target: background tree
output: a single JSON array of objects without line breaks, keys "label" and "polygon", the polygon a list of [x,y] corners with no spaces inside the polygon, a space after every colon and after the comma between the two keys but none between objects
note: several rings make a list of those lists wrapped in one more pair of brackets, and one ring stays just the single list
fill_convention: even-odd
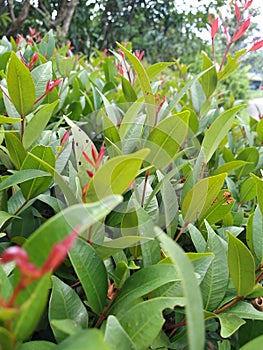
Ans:
[{"label": "background tree", "polygon": [[207,5],[203,5],[201,0],[197,1],[189,7],[184,7],[184,1],[165,0],[89,0],[73,0],[69,2],[65,0],[48,1],[44,0],[35,1],[26,0],[22,1],[10,0],[6,1],[2,1],[1,12],[10,14],[11,23],[1,30],[8,36],[15,36],[19,33],[27,34],[29,26],[33,27],[44,32],[52,28],[56,31],[59,37],[70,39],[77,50],[89,54],[92,48],[102,49],[112,47],[116,41],[132,41],[134,48],[145,49],[148,59],[163,60],[179,57],[186,58],[200,50],[204,43],[197,35],[197,31],[203,29],[207,22],[207,15],[211,8],[223,5],[226,0],[211,0]]}]

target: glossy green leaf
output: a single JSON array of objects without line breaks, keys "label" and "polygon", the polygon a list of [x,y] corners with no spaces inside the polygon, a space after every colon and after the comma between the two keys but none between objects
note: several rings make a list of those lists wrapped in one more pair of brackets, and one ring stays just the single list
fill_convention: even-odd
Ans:
[{"label": "glossy green leaf", "polygon": [[134,89],[131,84],[125,77],[121,76],[122,90],[125,98],[127,102],[133,102],[137,100],[137,96],[134,90]]},{"label": "glossy green leaf", "polygon": [[79,350],[96,350],[94,349],[103,350],[114,350],[109,347],[104,341],[102,332],[96,329],[90,329],[88,330],[84,330],[80,331],[69,337],[56,346],[56,350],[70,350],[74,349]]},{"label": "glossy green leaf", "polygon": [[207,164],[223,139],[226,136],[228,131],[231,127],[234,121],[237,112],[244,108],[244,105],[239,105],[225,111],[217,117],[217,119],[211,124],[210,128],[206,132],[202,144],[201,152],[199,157]]},{"label": "glossy green leaf", "polygon": [[231,196],[230,192],[225,190],[221,190],[216,197],[202,217],[199,217],[199,228],[201,228],[204,224],[204,220],[205,220],[211,225],[220,221],[231,211],[235,203],[235,199]]},{"label": "glossy green leaf", "polygon": [[[17,339],[17,340],[22,341],[28,339],[35,329],[41,317],[47,302],[48,298],[49,291],[50,285],[49,281],[51,275],[47,274],[38,281],[36,286],[32,292],[28,296],[22,306],[18,316],[15,320],[14,324],[13,333]],[[30,313],[30,319],[28,316]]]},{"label": "glossy green leaf", "polygon": [[135,55],[134,55],[128,50],[123,46],[121,44],[117,43],[118,47],[124,52],[133,66],[138,76],[138,80],[139,80],[142,92],[145,100],[148,119],[148,120],[147,124],[151,127],[153,127],[155,122],[156,112],[156,107],[155,98],[151,87],[149,78],[142,64]]},{"label": "glossy green leaf", "polygon": [[263,339],[263,335],[259,336],[255,338],[241,347],[240,350],[251,350],[260,349],[262,347]]},{"label": "glossy green leaf", "polygon": [[202,179],[194,185],[192,189],[187,193],[182,203],[182,213],[186,222],[193,222],[200,218],[204,217],[206,212],[210,209],[211,205],[217,196],[222,186],[227,174],[223,173],[218,175],[209,177]]},{"label": "glossy green leaf", "polygon": [[257,206],[253,214],[252,223],[252,232],[251,234],[253,251],[256,257],[260,263],[262,262],[263,258],[263,217],[260,209],[258,205]]},{"label": "glossy green leaf", "polygon": [[218,73],[218,81],[225,79],[231,75],[239,66],[240,65],[240,61],[239,58],[246,52],[246,48],[242,50],[236,52],[234,57],[232,58],[230,54],[227,55],[227,62],[224,66],[222,70],[219,72]]},{"label": "glossy green leaf", "polygon": [[208,72],[203,75],[200,79],[201,84],[206,97],[210,97],[215,90],[217,85],[217,73],[213,63],[210,59],[205,52],[202,52],[202,57],[203,61],[202,68],[203,71],[211,67],[212,67]]},{"label": "glossy green leaf", "polygon": [[[76,197],[75,193],[73,191],[70,187],[68,181],[66,181],[62,175],[52,166],[48,163],[34,154],[29,152],[28,154],[40,164],[54,177],[54,181],[59,187],[65,197],[66,201],[67,201],[68,205],[72,205],[76,204],[80,202]],[[27,170],[22,170],[25,171]],[[1,184],[0,187],[1,189]]]},{"label": "glossy green leaf", "polygon": [[27,149],[38,139],[42,132],[46,127],[49,121],[52,116],[54,110],[57,106],[59,101],[56,101],[50,104],[46,105],[45,105],[38,110],[34,116],[27,125],[24,132],[23,136],[23,140],[22,142],[25,149]]},{"label": "glossy green leaf", "polygon": [[236,170],[243,167],[248,164],[249,164],[248,162],[241,160],[232,160],[234,161],[230,161],[223,164],[214,170],[213,175],[216,175],[222,173],[226,173],[230,174],[234,172]]},{"label": "glossy green leaf", "polygon": [[65,78],[69,77],[74,67],[76,61],[76,57],[63,57],[59,55],[56,55],[56,61],[58,70],[62,77]]},{"label": "glossy green leaf", "polygon": [[103,125],[104,137],[108,155],[112,158],[115,156],[121,155],[122,154],[121,149],[121,142],[120,137],[118,131],[116,127],[111,120],[105,115],[103,119]]},{"label": "glossy green leaf", "polygon": [[160,241],[163,249],[173,262],[178,275],[181,280],[185,301],[186,309],[187,331],[188,346],[189,350],[199,350],[204,348],[204,321],[202,297],[200,291],[197,280],[195,276],[193,267],[183,250],[171,239],[159,229],[156,229],[157,237]]},{"label": "glossy green leaf", "polygon": [[262,216],[263,214],[263,180],[258,177],[252,173],[251,172],[251,177],[252,177],[256,184],[256,191],[258,203],[258,204],[261,211]]},{"label": "glossy green leaf", "polygon": [[94,248],[83,240],[78,239],[69,254],[69,256],[75,271],[81,283],[86,295],[88,303],[91,308],[96,314],[100,314],[103,310],[106,303],[108,287],[107,272],[103,261],[96,252]]},{"label": "glossy green leaf", "polygon": [[88,314],[86,309],[84,305],[76,292],[69,286],[56,277],[52,275],[52,291],[49,303],[49,319],[53,332],[58,343],[65,339],[66,337],[65,333],[61,332],[57,328],[52,326],[52,320],[59,320],[68,319],[74,321],[75,323],[83,328],[88,328]]},{"label": "glossy green leaf", "polygon": [[14,123],[21,122],[22,119],[20,118],[16,118],[8,117],[0,115],[0,124],[12,124]]},{"label": "glossy green leaf", "polygon": [[73,205],[63,210],[51,218],[39,227],[29,238],[24,245],[24,247],[28,252],[32,262],[37,264],[40,267],[46,259],[53,245],[61,241],[77,227],[80,235],[86,232],[89,227],[105,217],[110,211],[122,201],[122,196],[111,196],[98,202],[87,204],[79,204]]},{"label": "glossy green leaf", "polygon": [[32,78],[33,78],[36,90],[36,99],[37,99],[44,94],[46,90],[47,82],[52,79],[52,63],[53,62],[49,61],[45,63],[38,66],[31,71]]},{"label": "glossy green leaf", "polygon": [[101,199],[109,195],[114,194],[122,194],[128,187],[138,174],[141,167],[142,162],[145,158],[149,152],[147,149],[143,149],[135,153],[128,155],[114,157],[101,166],[92,178],[89,184],[88,190],[85,197],[87,202],[93,201],[97,199]]},{"label": "glossy green leaf", "polygon": [[17,136],[12,133],[6,133],[5,136],[5,140],[7,149],[11,159],[16,168],[16,169],[20,169],[23,162],[26,156],[26,152],[22,144],[18,138]]},{"label": "glossy green leaf", "polygon": [[185,85],[172,99],[169,103],[168,105],[162,113],[161,115],[161,119],[163,119],[169,115],[169,114],[173,109],[179,102],[185,94],[191,87],[194,83],[198,81],[201,77],[211,69],[212,69],[212,66],[206,70],[200,73],[193,78],[185,84]]},{"label": "glossy green leaf", "polygon": [[[7,276],[4,270],[0,264],[0,295],[2,299],[7,300],[10,296],[12,294],[13,288],[11,282]],[[1,311],[1,306],[0,309]],[[1,315],[0,318],[1,320]]]},{"label": "glossy green leaf", "polygon": [[247,202],[253,200],[253,199],[256,195],[256,184],[253,178],[251,177],[247,178],[241,183],[240,189],[239,198],[239,199],[241,203]]},{"label": "glossy green leaf", "polygon": [[161,297],[159,298],[154,298],[150,300],[139,303],[129,309],[129,310],[117,317],[121,325],[127,333],[135,345],[137,350],[143,350],[150,346],[153,341],[161,330],[162,326],[164,323],[164,319],[162,315],[162,311],[166,308],[172,308],[176,305],[183,306],[184,304],[184,298],[175,298]]},{"label": "glossy green leaf", "polygon": [[205,252],[206,248],[206,240],[205,240],[203,235],[194,225],[190,224],[187,227],[192,241],[194,245],[197,252],[200,253]]},{"label": "glossy green leaf", "polygon": [[218,307],[222,301],[225,295],[227,289],[229,274],[227,262],[227,258],[226,245],[224,241],[214,232],[210,225],[206,221],[206,225],[208,237],[207,241],[206,252],[210,252],[214,254],[214,258],[211,263],[203,280],[200,287],[202,292],[205,310],[212,311]]},{"label": "glossy green leaf", "polygon": [[36,98],[36,92],[34,82],[29,70],[19,59],[14,52],[11,52],[10,59],[8,64],[7,75],[7,82],[8,92],[11,99],[15,107],[20,115],[24,117],[31,112],[34,102]]},{"label": "glossy green leaf", "polygon": [[47,341],[41,340],[37,340],[39,341],[32,341],[26,342],[22,344],[19,344],[16,350],[48,350],[56,348],[56,344]]},{"label": "glossy green leaf", "polygon": [[202,115],[202,109],[206,102],[206,97],[203,90],[202,86],[199,81],[197,81],[191,86],[190,91],[192,106],[194,110],[198,115]]},{"label": "glossy green leaf", "polygon": [[237,291],[238,296],[245,296],[251,292],[255,284],[255,263],[252,254],[244,244],[244,243],[229,233],[228,234],[229,239],[228,244],[228,262],[230,275],[234,285]]},{"label": "glossy green leaf", "polygon": [[13,344],[13,337],[12,333],[9,332],[6,328],[0,327],[0,350],[12,350],[14,349]]},{"label": "glossy green leaf", "polygon": [[259,159],[259,153],[256,147],[249,147],[244,149],[239,152],[236,158],[238,160],[242,160],[247,162],[250,163],[246,165],[240,169],[236,171],[237,176],[240,178],[241,176],[245,176],[247,175],[255,169],[258,163]]},{"label": "glossy green leaf", "polygon": [[142,296],[146,295],[152,291],[167,283],[176,281],[180,282],[177,274],[175,270],[173,265],[165,264],[158,265],[154,265],[146,267],[137,272],[127,279],[114,301],[114,302],[110,310],[111,313],[115,313],[126,307],[135,300]]},{"label": "glossy green leaf", "polygon": [[0,211],[0,229],[4,226],[6,222],[10,221],[10,219],[15,218],[20,218],[16,216],[8,213],[4,211]]},{"label": "glossy green leaf", "polygon": [[150,154],[146,158],[147,162],[159,169],[166,167],[173,161],[177,152],[182,145],[187,135],[188,131],[189,112],[185,111],[176,115],[174,115],[163,120],[154,127],[148,137],[144,146],[150,149]]},{"label": "glossy green leaf", "polygon": [[153,64],[146,68],[146,72],[148,76],[150,81],[151,81],[157,76],[165,69],[170,66],[174,65],[176,63],[174,62],[159,62],[154,64]]},{"label": "glossy green leaf", "polygon": [[121,139],[123,140],[126,134],[127,135],[129,131],[132,127],[133,127],[136,122],[137,117],[138,118],[141,108],[142,110],[143,104],[141,101],[141,99],[138,99],[137,101],[131,104],[131,105],[123,117],[122,121],[119,128],[119,134]]},{"label": "glossy green leaf", "polygon": [[234,315],[222,313],[217,315],[218,319],[219,319],[221,328],[220,333],[221,337],[226,338],[228,338],[239,329],[242,325],[246,323],[243,319],[235,315]]},{"label": "glossy green leaf", "polygon": [[116,317],[110,315],[107,320],[107,321],[104,338],[105,342],[110,345],[112,349],[125,350],[136,350],[136,347],[127,333],[123,328]]},{"label": "glossy green leaf", "polygon": [[48,177],[50,177],[50,173],[45,172],[45,171],[34,169],[25,169],[17,172],[12,175],[10,175],[7,179],[0,183],[0,191],[21,183],[37,178]]},{"label": "glossy green leaf", "polygon": [[[44,166],[39,162],[36,159],[32,158],[31,154],[37,155],[36,156],[49,164],[54,167],[55,165],[55,156],[52,148],[46,146],[40,145],[36,145],[26,157],[21,167],[21,170],[30,169],[46,170]],[[21,189],[24,196],[27,200],[33,198],[42,193],[46,191],[50,185],[52,180],[52,176],[48,177],[38,178],[21,183]]]},{"label": "glossy green leaf", "polygon": [[231,308],[224,312],[225,314],[229,314],[237,316],[244,319],[261,320],[263,320],[263,312],[259,311],[249,302],[244,301],[240,301],[235,305],[231,307]]},{"label": "glossy green leaf", "polygon": [[63,337],[62,339],[65,339],[69,336],[67,335],[72,335],[76,333],[81,330],[82,330],[82,327],[74,321],[70,319],[62,319],[60,320],[53,320],[50,322],[53,332],[57,334],[59,333],[64,336]]}]

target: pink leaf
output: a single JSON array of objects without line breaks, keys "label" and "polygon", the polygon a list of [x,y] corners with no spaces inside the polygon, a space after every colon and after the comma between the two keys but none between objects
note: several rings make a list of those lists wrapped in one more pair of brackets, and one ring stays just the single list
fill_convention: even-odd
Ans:
[{"label": "pink leaf", "polygon": [[250,18],[248,18],[240,27],[239,29],[234,35],[232,39],[232,42],[234,42],[238,40],[239,38],[243,36],[249,27],[250,25]]}]

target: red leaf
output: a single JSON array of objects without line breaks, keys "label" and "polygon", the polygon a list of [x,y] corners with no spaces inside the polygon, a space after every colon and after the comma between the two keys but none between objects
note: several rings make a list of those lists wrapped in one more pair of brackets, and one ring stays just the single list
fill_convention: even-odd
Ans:
[{"label": "red leaf", "polygon": [[251,0],[247,2],[245,6],[245,10],[247,10],[252,4],[253,0]]},{"label": "red leaf", "polygon": [[256,42],[252,45],[252,46],[248,51],[248,52],[255,51],[256,51],[263,47],[263,40],[261,40]]},{"label": "red leaf", "polygon": [[250,18],[248,18],[240,27],[238,31],[235,34],[232,39],[232,43],[233,42],[237,41],[240,37],[242,37],[249,27],[250,25]]},{"label": "red leaf", "polygon": [[235,6],[236,17],[239,22],[240,19],[240,13],[239,6],[238,8],[236,1],[234,6]]}]

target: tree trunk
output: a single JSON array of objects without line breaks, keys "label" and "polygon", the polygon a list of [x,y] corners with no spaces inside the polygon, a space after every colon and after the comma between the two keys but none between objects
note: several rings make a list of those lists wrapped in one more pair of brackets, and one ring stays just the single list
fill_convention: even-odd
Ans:
[{"label": "tree trunk", "polygon": [[8,5],[10,16],[12,21],[9,28],[7,32],[7,36],[16,36],[20,30],[21,27],[24,21],[27,19],[30,7],[30,0],[26,0],[18,17],[15,17],[13,0],[8,0]]}]

